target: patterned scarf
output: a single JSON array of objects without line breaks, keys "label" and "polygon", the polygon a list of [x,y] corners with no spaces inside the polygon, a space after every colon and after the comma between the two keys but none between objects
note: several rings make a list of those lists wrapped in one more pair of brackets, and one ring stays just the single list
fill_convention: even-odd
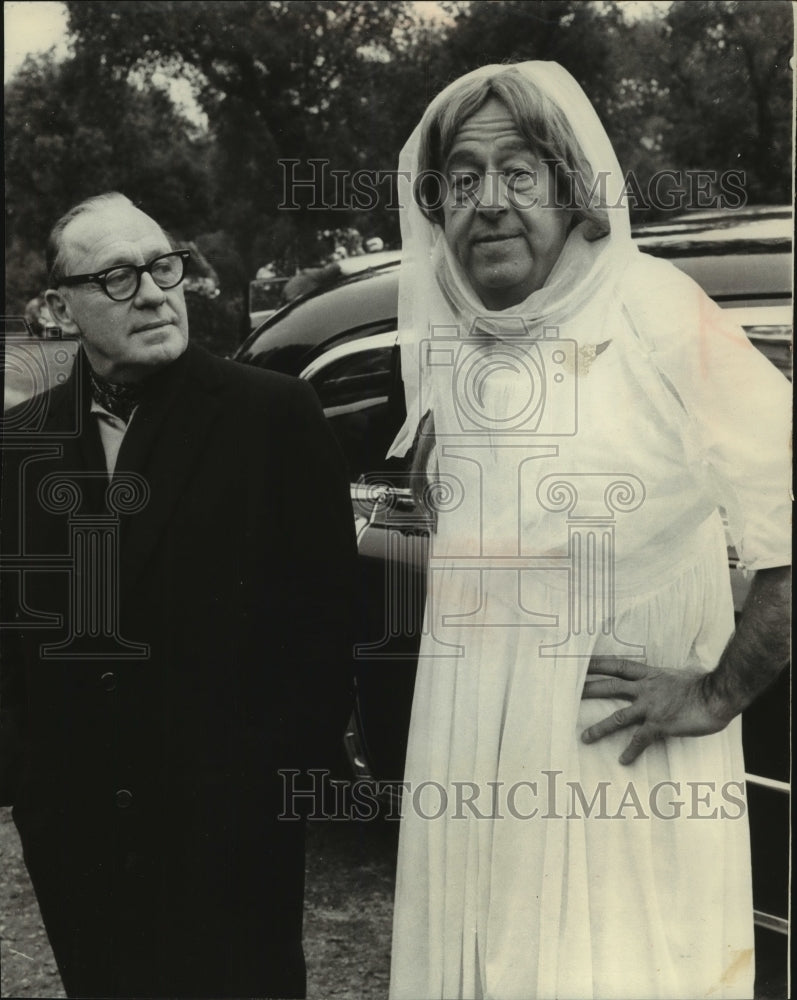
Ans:
[{"label": "patterned scarf", "polygon": [[95,401],[107,411],[128,423],[133,411],[141,400],[143,394],[141,385],[135,384],[127,384],[110,381],[96,374],[93,369],[89,368],[92,396]]}]

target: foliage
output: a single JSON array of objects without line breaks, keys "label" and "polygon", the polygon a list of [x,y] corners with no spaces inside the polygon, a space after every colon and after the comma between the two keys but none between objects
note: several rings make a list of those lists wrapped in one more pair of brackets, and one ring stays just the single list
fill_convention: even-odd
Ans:
[{"label": "foliage", "polygon": [[243,299],[239,296],[226,296],[212,299],[186,291],[186,301],[191,341],[220,356],[229,356],[249,331],[248,315],[245,313]]},{"label": "foliage", "polygon": [[498,5],[490,4],[471,4],[459,12],[448,50],[452,78],[467,68],[488,64],[529,60],[549,60],[559,62],[577,79],[600,112],[613,88],[615,73],[613,60],[615,35],[622,19],[615,4],[584,3],[579,0],[540,0],[533,4],[522,0],[507,0]]},{"label": "foliage", "polygon": [[39,294],[46,285],[46,274],[44,254],[19,237],[13,237],[6,247],[5,285],[6,291],[6,301],[5,316],[20,316],[24,314],[26,305]]},{"label": "foliage", "polygon": [[[749,200],[774,202],[790,200],[791,78],[788,62],[793,36],[790,3],[723,0],[673,3],[665,14],[630,21],[614,0],[495,0],[489,3],[450,2],[438,4],[439,18],[430,18],[413,3],[369,0],[233,0],[134,0],[69,0],[67,5],[75,55],[57,64],[51,55],[28,60],[6,87],[6,197],[7,308],[38,292],[43,278],[42,248],[51,222],[77,199],[100,190],[121,189],[181,238],[194,239],[220,275],[224,297],[202,321],[235,324],[244,311],[245,286],[259,266],[271,260],[283,275],[318,261],[319,232],[356,226],[363,236],[378,235],[394,246],[399,237],[388,184],[379,183],[374,204],[364,208],[336,189],[333,171],[394,171],[400,149],[431,98],[450,80],[479,65],[530,58],[559,60],[580,81],[606,124],[621,163],[645,185],[662,168],[744,169]],[[310,176],[313,161],[327,161],[325,183],[301,191],[294,210],[284,209],[288,159],[300,180]],[[176,108],[164,83],[179,79],[191,87],[202,116]]]},{"label": "foliage", "polygon": [[75,202],[89,195],[112,189],[121,190],[160,220],[168,228],[192,225],[195,218],[207,212],[210,199],[207,181],[207,141],[190,137],[190,124],[180,116],[165,93],[153,88],[139,90],[126,79],[104,78],[95,72],[90,57],[80,54],[73,59],[57,64],[50,55],[28,60],[6,88],[6,238],[17,238],[41,249],[52,222]]},{"label": "foliage", "polygon": [[752,201],[790,201],[791,185],[792,72],[788,61],[793,52],[793,12],[788,2],[749,2],[728,4],[713,0],[703,5],[674,4],[666,20],[666,44],[659,47],[660,74],[669,81],[669,103],[674,109],[671,125],[673,155],[686,166],[712,167],[719,170],[733,166],[746,172],[748,197]]}]

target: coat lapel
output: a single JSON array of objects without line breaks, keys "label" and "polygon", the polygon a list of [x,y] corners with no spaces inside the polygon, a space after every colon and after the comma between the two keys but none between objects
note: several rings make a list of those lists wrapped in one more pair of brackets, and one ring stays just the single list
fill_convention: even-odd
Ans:
[{"label": "coat lapel", "polygon": [[222,385],[211,358],[190,346],[183,356],[154,378],[152,396],[141,403],[134,416],[121,446],[111,487],[110,506],[114,505],[113,493],[115,485],[123,498],[131,473],[140,478],[139,485],[132,484],[133,506],[122,517],[121,542],[121,563],[125,577],[133,584],[138,580],[166,528],[205,446],[210,428],[218,415],[222,400]]}]

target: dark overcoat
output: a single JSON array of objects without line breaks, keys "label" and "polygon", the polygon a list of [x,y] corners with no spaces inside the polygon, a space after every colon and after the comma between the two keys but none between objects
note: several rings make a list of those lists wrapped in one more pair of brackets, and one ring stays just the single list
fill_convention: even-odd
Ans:
[{"label": "dark overcoat", "polygon": [[69,381],[7,415],[4,426],[3,565],[3,798],[12,803],[25,857],[66,990],[79,996],[304,996],[305,981],[301,939],[305,828],[284,790],[303,786],[293,771],[325,766],[337,750],[350,706],[352,592],[356,557],[352,514],[342,457],[310,387],[294,379],[224,361],[191,346],[181,358],[154,376],[125,436],[110,486],[95,417],[89,413],[86,362],[81,353]]}]

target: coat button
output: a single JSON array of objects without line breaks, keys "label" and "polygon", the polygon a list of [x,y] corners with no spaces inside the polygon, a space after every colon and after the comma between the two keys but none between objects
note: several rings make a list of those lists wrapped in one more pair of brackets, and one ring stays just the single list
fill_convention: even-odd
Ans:
[{"label": "coat button", "polygon": [[131,792],[126,789],[121,789],[117,791],[115,795],[117,807],[121,809],[127,808],[131,805],[133,797]]},{"label": "coat button", "polygon": [[112,672],[109,671],[101,675],[100,680],[102,686],[105,691],[110,692],[115,691],[117,684],[116,675]]}]

